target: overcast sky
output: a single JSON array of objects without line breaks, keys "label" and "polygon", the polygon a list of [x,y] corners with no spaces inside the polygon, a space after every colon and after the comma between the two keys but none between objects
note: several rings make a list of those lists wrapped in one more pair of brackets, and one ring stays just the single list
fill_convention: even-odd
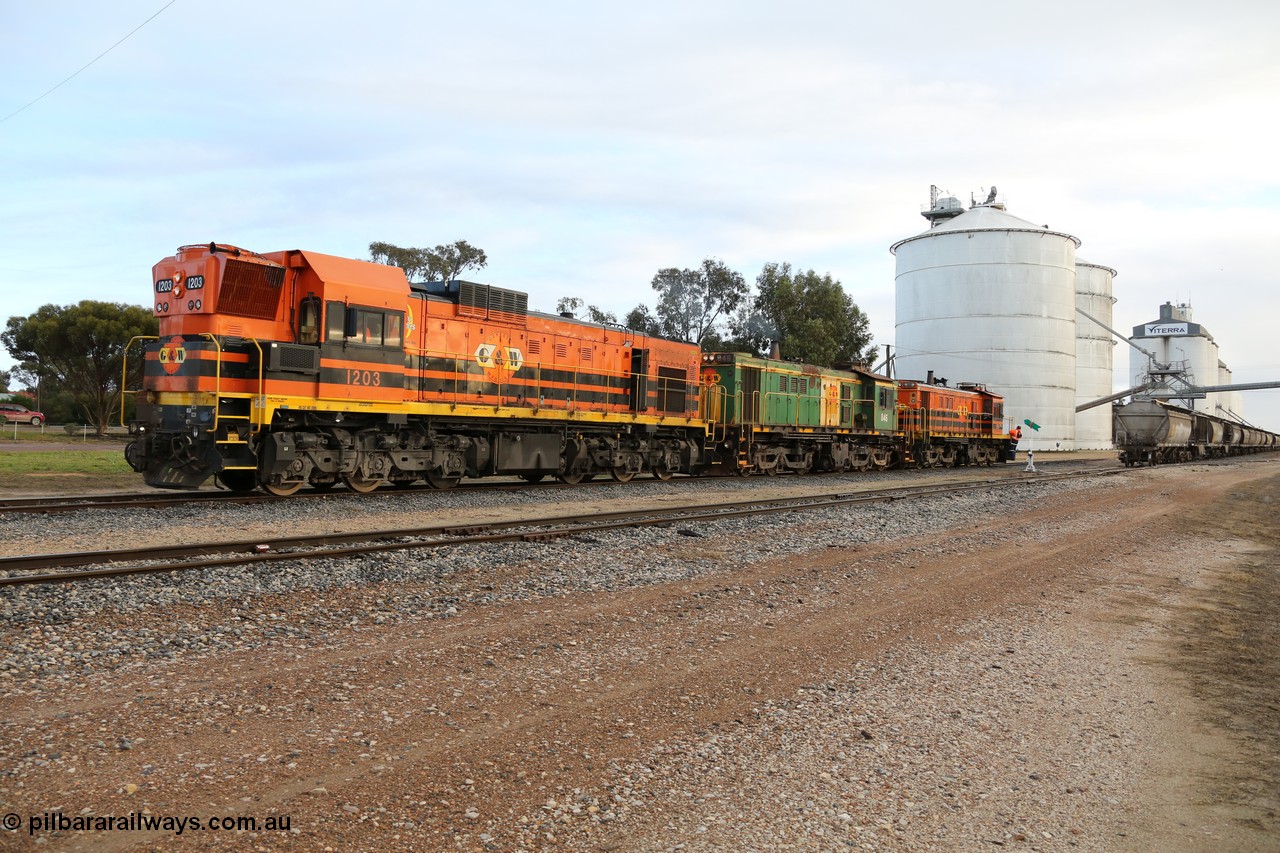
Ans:
[{"label": "overcast sky", "polygon": [[[1280,181],[1275,132],[1280,120],[1280,5],[1273,2],[886,3],[718,0],[667,2],[387,2],[131,0],[34,3],[0,2],[0,296],[0,320],[88,298],[149,305],[151,265],[184,244],[215,240],[262,252],[296,248],[364,258],[371,240],[422,247],[464,239],[489,253],[480,281],[530,292],[530,306],[551,311],[560,296],[578,296],[618,315],[651,298],[654,272],[717,257],[753,281],[766,261],[784,261],[836,277],[870,317],[877,343],[894,343],[894,242],[926,229],[920,214],[933,183],[965,200],[997,184],[1012,214],[1080,237],[1079,258],[1117,268],[1115,326],[1123,331],[1156,318],[1162,301],[1189,302],[1239,381],[1280,380],[1276,248],[1280,225]],[[1280,390],[1245,393],[1246,417],[1280,431]],[[1128,347],[1116,346],[1117,389],[1127,386]],[[25,106],[107,51],[96,62],[30,106]]]}]

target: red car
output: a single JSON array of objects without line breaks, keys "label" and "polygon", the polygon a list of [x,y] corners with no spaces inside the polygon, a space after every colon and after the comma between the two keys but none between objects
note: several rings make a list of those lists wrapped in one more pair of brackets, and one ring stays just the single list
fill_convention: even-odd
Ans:
[{"label": "red car", "polygon": [[38,426],[44,423],[46,419],[43,413],[31,410],[22,405],[9,403],[0,403],[0,421],[24,423],[29,423],[34,426]]}]

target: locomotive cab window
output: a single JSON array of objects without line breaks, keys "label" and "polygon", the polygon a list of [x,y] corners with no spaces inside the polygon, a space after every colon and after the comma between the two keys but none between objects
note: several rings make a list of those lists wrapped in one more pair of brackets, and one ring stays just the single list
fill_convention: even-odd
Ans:
[{"label": "locomotive cab window", "polygon": [[298,340],[300,344],[309,345],[319,344],[320,338],[320,299],[313,297],[302,299],[299,322]]},{"label": "locomotive cab window", "polygon": [[385,315],[383,343],[384,346],[398,349],[403,347],[403,316],[398,312],[387,312]]},{"label": "locomotive cab window", "polygon": [[363,309],[357,309],[356,313],[357,317],[356,329],[357,333],[352,342],[376,345],[381,345],[384,331],[384,315],[380,312],[374,312]]},{"label": "locomotive cab window", "polygon": [[334,342],[343,342],[344,336],[346,306],[341,302],[332,301],[327,303],[327,317],[326,340]]},{"label": "locomotive cab window", "polygon": [[391,312],[360,306],[348,306],[338,302],[329,302],[327,339],[331,341],[341,340],[350,343],[389,347],[399,349],[403,347],[403,313]]}]

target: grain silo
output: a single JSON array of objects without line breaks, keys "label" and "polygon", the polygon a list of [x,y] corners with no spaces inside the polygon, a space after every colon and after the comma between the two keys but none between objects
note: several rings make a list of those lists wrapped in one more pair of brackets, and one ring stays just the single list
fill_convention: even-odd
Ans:
[{"label": "grain silo", "polygon": [[[1075,284],[1077,314],[1076,353],[1076,379],[1075,400],[1077,406],[1110,396],[1113,392],[1113,364],[1115,341],[1109,327],[1113,325],[1113,280],[1117,273],[1114,269],[1077,258]],[[1111,406],[1101,405],[1075,413],[1075,447],[1079,450],[1111,449],[1113,445]]]},{"label": "grain silo", "polygon": [[1129,378],[1134,387],[1153,378],[1166,386],[1150,393],[1157,397],[1171,397],[1182,406],[1233,420],[1244,420],[1243,394],[1237,391],[1210,392],[1202,397],[1178,397],[1179,389],[1191,386],[1223,386],[1231,383],[1231,370],[1219,356],[1219,347],[1208,330],[1192,319],[1192,305],[1166,303],[1160,306],[1160,319],[1134,326],[1132,342],[1156,356],[1155,372],[1149,359],[1137,351],[1129,352]]},{"label": "grain silo", "polygon": [[[1215,415],[1237,421],[1243,420],[1243,393],[1239,391],[1226,391],[1217,393],[1218,402]],[[1219,361],[1218,385],[1230,385],[1234,383],[1232,371],[1225,362]]]},{"label": "grain silo", "polygon": [[993,188],[986,202],[964,209],[952,198],[936,199],[924,215],[933,227],[890,247],[896,258],[896,375],[902,378],[924,378],[930,370],[954,384],[959,381],[981,382],[1005,397],[1005,413],[1015,424],[1029,421],[1040,426],[1039,431],[1025,427],[1023,449],[1075,449],[1076,328],[1075,251],[1081,242],[1076,237],[1008,214]]},{"label": "grain silo", "polygon": [[1224,366],[1219,357],[1219,347],[1206,328],[1193,321],[1191,304],[1167,302],[1159,307],[1159,319],[1134,327],[1131,341],[1154,354],[1158,367],[1153,378],[1150,360],[1135,349],[1130,356],[1130,384],[1136,386],[1152,378],[1168,381],[1168,390],[1152,392],[1156,396],[1172,396],[1180,404],[1205,413],[1223,416],[1217,407],[1234,405],[1231,393],[1211,393],[1202,398],[1176,398],[1177,391],[1187,386],[1212,386],[1220,384],[1220,375]]}]

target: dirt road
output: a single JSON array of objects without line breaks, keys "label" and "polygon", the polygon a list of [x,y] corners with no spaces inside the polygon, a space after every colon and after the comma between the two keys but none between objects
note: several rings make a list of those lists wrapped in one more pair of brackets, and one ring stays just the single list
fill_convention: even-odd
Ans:
[{"label": "dirt road", "polygon": [[[933,850],[1280,850],[1280,668],[1277,596],[1280,591],[1280,459],[1220,466],[1181,466],[1139,471],[1094,487],[1045,495],[915,536],[900,530],[841,544],[801,515],[760,522],[759,535],[728,542],[700,534],[630,558],[641,574],[647,561],[699,563],[700,571],[679,579],[631,580],[612,589],[492,594],[528,582],[541,567],[506,561],[450,574],[439,582],[457,606],[387,615],[414,590],[394,584],[82,616],[56,630],[8,626],[3,642],[73,644],[91,628],[143,634],[157,653],[80,672],[0,670],[0,800],[21,826],[0,836],[1,849],[87,850],[243,848],[270,850]],[[161,647],[197,628],[230,636],[224,650],[161,655]],[[101,818],[198,818],[205,826],[104,829]],[[743,561],[771,539],[820,543],[814,550]],[[578,552],[605,568],[620,559],[607,542],[588,542]],[[302,635],[285,629],[322,611],[344,615]],[[257,831],[209,829],[220,816],[255,818]],[[238,650],[240,629],[267,640]],[[266,819],[288,816],[288,828],[265,828]]]}]

